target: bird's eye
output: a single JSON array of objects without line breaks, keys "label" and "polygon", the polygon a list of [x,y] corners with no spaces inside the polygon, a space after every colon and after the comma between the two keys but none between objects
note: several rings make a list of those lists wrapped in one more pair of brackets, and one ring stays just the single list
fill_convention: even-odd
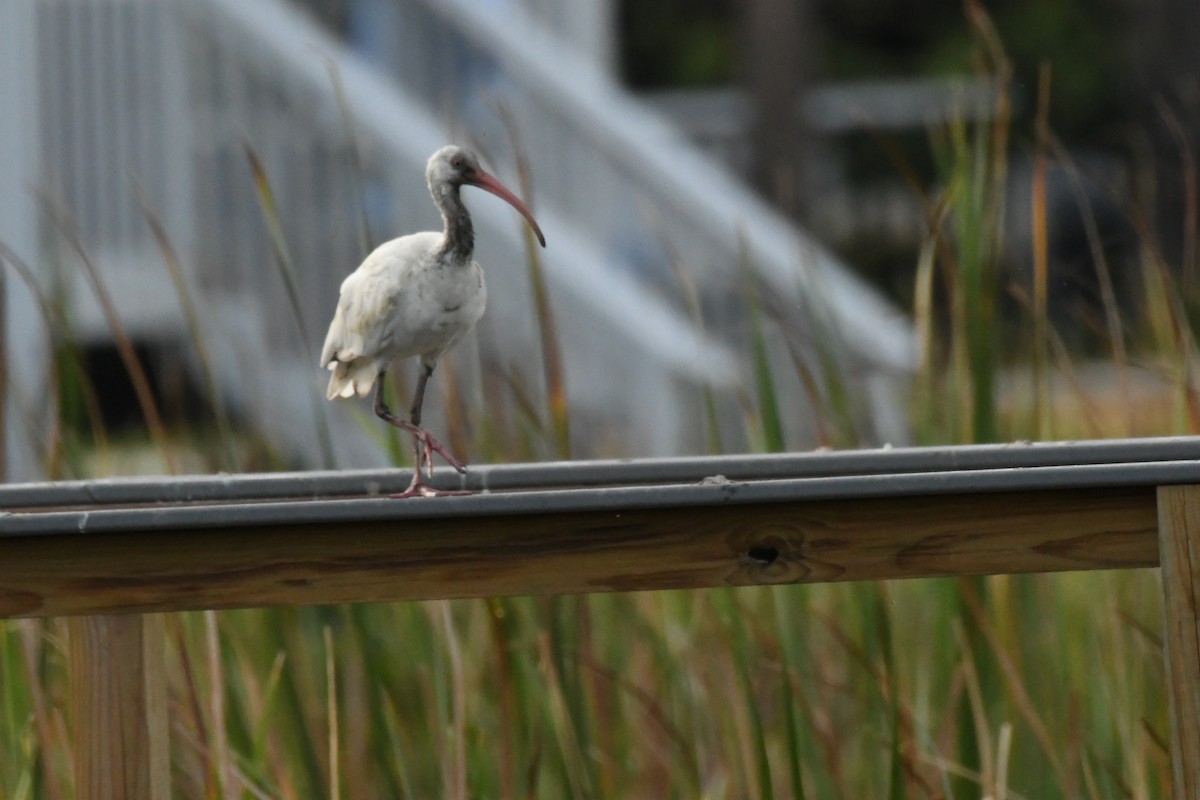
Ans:
[{"label": "bird's eye", "polygon": [[457,169],[461,169],[464,163],[464,159],[461,155],[457,155],[451,158],[450,164],[453,168]]}]

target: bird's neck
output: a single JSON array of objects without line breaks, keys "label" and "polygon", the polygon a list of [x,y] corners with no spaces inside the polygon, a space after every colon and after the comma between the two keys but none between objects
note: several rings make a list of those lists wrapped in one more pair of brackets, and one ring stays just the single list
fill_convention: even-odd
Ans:
[{"label": "bird's neck", "polygon": [[464,204],[462,203],[458,187],[448,186],[442,191],[435,194],[434,198],[443,215],[444,223],[444,235],[440,252],[456,263],[470,263],[474,246],[474,232],[472,220]]}]

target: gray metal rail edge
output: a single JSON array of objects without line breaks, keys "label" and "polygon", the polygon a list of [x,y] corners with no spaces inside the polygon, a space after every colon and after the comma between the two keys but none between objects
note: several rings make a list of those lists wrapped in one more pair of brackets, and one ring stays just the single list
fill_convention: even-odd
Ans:
[{"label": "gray metal rail edge", "polygon": [[439,469],[435,482],[440,488],[467,489],[475,494],[430,499],[392,500],[385,495],[402,490],[411,474],[407,469],[110,479],[0,486],[0,537],[58,534],[178,530],[237,526],[324,524],[445,517],[626,510],[814,500],[1059,489],[1111,489],[1200,482],[1200,437],[809,452],[793,454],[570,462],[475,466],[465,476]]}]

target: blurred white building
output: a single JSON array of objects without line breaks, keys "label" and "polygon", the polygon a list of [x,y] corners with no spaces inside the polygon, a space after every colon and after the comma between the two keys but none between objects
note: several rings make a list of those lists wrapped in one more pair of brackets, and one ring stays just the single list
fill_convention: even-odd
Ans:
[{"label": "blurred white building", "polygon": [[[38,194],[70,220],[114,297],[119,315],[135,339],[191,341],[186,314],[134,188],[139,185],[179,257],[221,391],[232,407],[303,464],[322,466],[318,429],[332,427],[336,466],[369,466],[386,461],[366,403],[325,403],[317,352],[342,279],[364,256],[364,219],[375,242],[441,224],[423,182],[427,155],[448,140],[475,146],[504,182],[516,185],[518,151],[529,160],[534,208],[549,243],[541,258],[562,345],[575,455],[655,455],[699,451],[704,445],[703,386],[713,390],[727,447],[745,446],[745,400],[754,398],[747,285],[752,274],[764,298],[764,323],[789,443],[800,448],[815,443],[810,401],[833,373],[846,383],[853,425],[863,443],[905,440],[902,386],[915,356],[908,322],[812,239],[773,212],[734,176],[619,87],[613,77],[612,19],[607,4],[582,0],[345,0],[346,36],[336,38],[299,6],[281,0],[4,0],[0,13],[0,240],[36,271],[44,288],[58,282],[69,296],[73,333],[100,342],[112,334],[59,221],[39,211]],[[542,390],[541,346],[531,299],[527,243],[519,216],[483,198],[467,197],[478,231],[477,257],[488,273],[490,307],[476,334],[458,347],[451,365],[473,409],[496,401],[496,386],[522,386],[536,399]],[[36,454],[47,433],[48,336],[35,300],[9,270],[5,272],[10,475],[36,475]],[[277,200],[283,240],[293,264],[299,315],[278,270],[246,155],[247,144],[261,156]],[[431,425],[440,425],[435,399],[426,405]]]}]

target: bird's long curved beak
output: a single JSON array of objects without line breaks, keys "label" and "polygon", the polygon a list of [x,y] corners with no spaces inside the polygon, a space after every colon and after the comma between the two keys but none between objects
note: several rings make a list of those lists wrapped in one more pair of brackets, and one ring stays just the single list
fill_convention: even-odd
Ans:
[{"label": "bird's long curved beak", "polygon": [[473,176],[465,181],[467,184],[475,186],[491,193],[507,202],[526,218],[542,247],[546,246],[545,238],[539,226],[531,212],[519,198],[510,191],[494,177],[482,169],[477,169]]}]

